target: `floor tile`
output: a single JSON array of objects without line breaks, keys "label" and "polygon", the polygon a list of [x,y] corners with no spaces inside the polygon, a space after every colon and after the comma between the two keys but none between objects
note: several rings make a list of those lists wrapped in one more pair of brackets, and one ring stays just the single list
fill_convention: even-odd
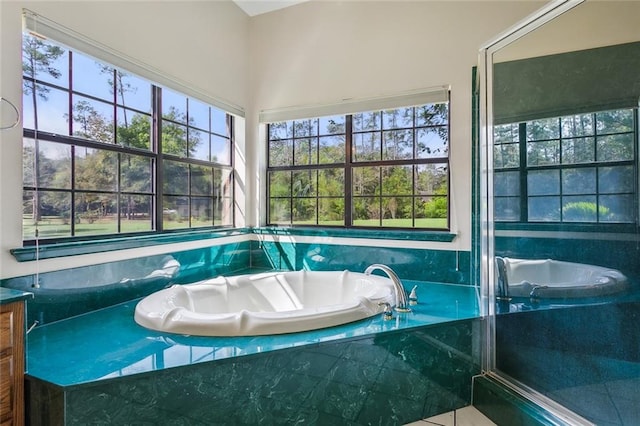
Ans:
[{"label": "floor tile", "polygon": [[494,426],[496,425],[473,406],[468,406],[461,409],[445,413],[412,423],[405,426]]}]

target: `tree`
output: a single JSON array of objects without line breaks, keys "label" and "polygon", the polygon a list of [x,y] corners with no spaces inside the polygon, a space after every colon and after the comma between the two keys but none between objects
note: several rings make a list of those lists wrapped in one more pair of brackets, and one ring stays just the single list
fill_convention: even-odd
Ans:
[{"label": "tree", "polygon": [[[33,108],[34,124],[34,130],[38,131],[38,98],[44,101],[48,100],[47,94],[51,90],[45,85],[38,83],[37,79],[39,74],[43,73],[55,78],[61,77],[61,72],[57,69],[53,65],[58,58],[66,52],[63,49],[57,46],[45,43],[43,40],[31,35],[24,35],[23,40],[22,60],[23,74],[31,79],[23,79],[23,90],[25,95],[31,95],[31,99]],[[37,224],[41,217],[40,203],[38,191],[34,191],[33,200],[32,216],[34,225]],[[34,182],[37,188],[39,184],[38,160],[39,154],[39,142],[36,137],[34,152]]]}]

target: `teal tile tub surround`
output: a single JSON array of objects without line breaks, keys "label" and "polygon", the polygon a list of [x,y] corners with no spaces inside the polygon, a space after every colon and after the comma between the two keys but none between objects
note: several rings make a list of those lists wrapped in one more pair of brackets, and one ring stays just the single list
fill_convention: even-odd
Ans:
[{"label": "teal tile tub surround", "polygon": [[[150,294],[172,284],[188,284],[220,275],[236,275],[251,270],[349,270],[362,273],[372,262],[390,265],[401,278],[428,281],[468,285],[470,281],[470,252],[462,251],[360,246],[333,244],[303,243],[249,240],[236,242],[226,242],[221,238],[216,238],[213,246],[81,267],[38,274],[38,279],[33,275],[3,279],[0,286],[34,293],[34,299],[28,302],[28,325],[38,321],[40,325],[100,309]],[[395,232],[382,233],[388,237]]]},{"label": "teal tile tub surround", "polygon": [[272,268],[282,270],[298,270],[302,269],[322,271],[331,270],[351,270],[357,272],[363,272],[370,264],[381,263],[390,266],[401,278],[445,283],[462,284],[470,285],[470,252],[466,251],[364,246],[333,244],[302,243],[275,241],[253,242],[260,247],[262,251],[260,258],[252,258],[252,266]]},{"label": "teal tile tub surround", "polygon": [[36,328],[29,336],[27,387],[28,413],[33,424],[81,424],[143,422],[154,424],[264,424],[305,422],[311,424],[402,424],[470,404],[471,377],[479,372],[480,323],[474,287],[406,281],[404,286],[418,285],[420,300],[413,313],[396,317],[397,321],[384,321],[381,316],[334,328],[277,336],[219,338],[194,337],[153,332],[137,325],[133,320],[134,301]]},{"label": "teal tile tub surround", "polygon": [[2,283],[3,287],[32,292],[35,297],[28,302],[27,323],[31,324],[37,321],[40,325],[100,309],[147,295],[172,284],[190,283],[214,276],[236,273],[250,266],[250,241],[237,242],[159,255],[149,256],[39,274],[38,279],[34,275],[5,279]]}]

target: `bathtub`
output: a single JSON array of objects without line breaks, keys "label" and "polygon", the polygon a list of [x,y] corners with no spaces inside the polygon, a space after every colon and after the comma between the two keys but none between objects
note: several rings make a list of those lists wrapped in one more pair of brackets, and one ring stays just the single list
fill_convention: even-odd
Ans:
[{"label": "bathtub", "polygon": [[142,299],[136,306],[134,317],[137,324],[153,330],[181,334],[205,336],[243,336],[281,334],[330,327],[367,318],[383,312],[385,303],[394,304],[396,298],[394,285],[389,278],[346,271],[297,271],[221,277],[191,284],[173,286],[154,293]]},{"label": "bathtub", "polygon": [[580,298],[604,296],[619,293],[628,289],[629,285],[627,277],[617,270],[598,266],[547,259],[538,260],[524,259],[518,259],[503,257],[504,267],[498,267],[498,278],[503,280],[505,272],[508,286],[508,296],[513,297],[563,298]]}]

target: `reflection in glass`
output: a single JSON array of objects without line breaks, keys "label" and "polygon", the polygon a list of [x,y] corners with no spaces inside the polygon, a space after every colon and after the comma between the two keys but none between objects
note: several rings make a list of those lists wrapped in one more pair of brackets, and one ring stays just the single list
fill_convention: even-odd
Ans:
[{"label": "reflection in glass", "polygon": [[550,170],[530,171],[527,177],[527,191],[529,196],[544,195],[555,195],[560,193],[560,174],[559,170]]},{"label": "reflection in glass", "polygon": [[543,222],[547,221],[560,221],[560,199],[559,195],[554,197],[530,197],[528,204],[528,217],[530,221],[539,221]]},{"label": "reflection in glass", "polygon": [[631,132],[626,134],[622,134],[597,137],[597,161],[618,161],[633,160],[634,154],[634,136]]},{"label": "reflection in glass", "polygon": [[535,141],[551,139],[558,139],[560,136],[558,122],[559,118],[550,118],[544,119],[526,122],[526,141]]},{"label": "reflection in glass", "polygon": [[560,140],[550,140],[546,141],[527,142],[527,166],[537,166],[559,164],[560,162]]},{"label": "reflection in glass", "polygon": [[562,196],[562,222],[597,222],[598,214],[597,210],[600,210],[600,215],[606,215],[602,206],[598,209],[598,207],[595,196],[580,195],[576,196]]},{"label": "reflection in glass", "polygon": [[579,169],[564,169],[562,172],[562,193],[571,195],[576,194],[596,194],[596,168],[581,168]]},{"label": "reflection in glass", "polygon": [[563,138],[568,138],[584,136],[589,136],[594,134],[593,119],[593,114],[581,114],[579,115],[566,116],[561,118],[561,133]]},{"label": "reflection in glass", "polygon": [[600,193],[606,194],[619,193],[633,193],[635,186],[634,182],[635,178],[634,166],[612,166],[610,167],[598,167],[598,186]]},{"label": "reflection in glass", "polygon": [[633,194],[623,194],[619,195],[600,195],[599,198],[600,204],[604,210],[598,213],[607,213],[599,217],[600,222],[617,223],[633,223],[635,219],[635,211],[634,213],[635,200]]},{"label": "reflection in glass", "polygon": [[562,144],[562,164],[576,164],[593,162],[595,159],[595,139],[592,137],[584,137],[586,138],[563,139]]}]

